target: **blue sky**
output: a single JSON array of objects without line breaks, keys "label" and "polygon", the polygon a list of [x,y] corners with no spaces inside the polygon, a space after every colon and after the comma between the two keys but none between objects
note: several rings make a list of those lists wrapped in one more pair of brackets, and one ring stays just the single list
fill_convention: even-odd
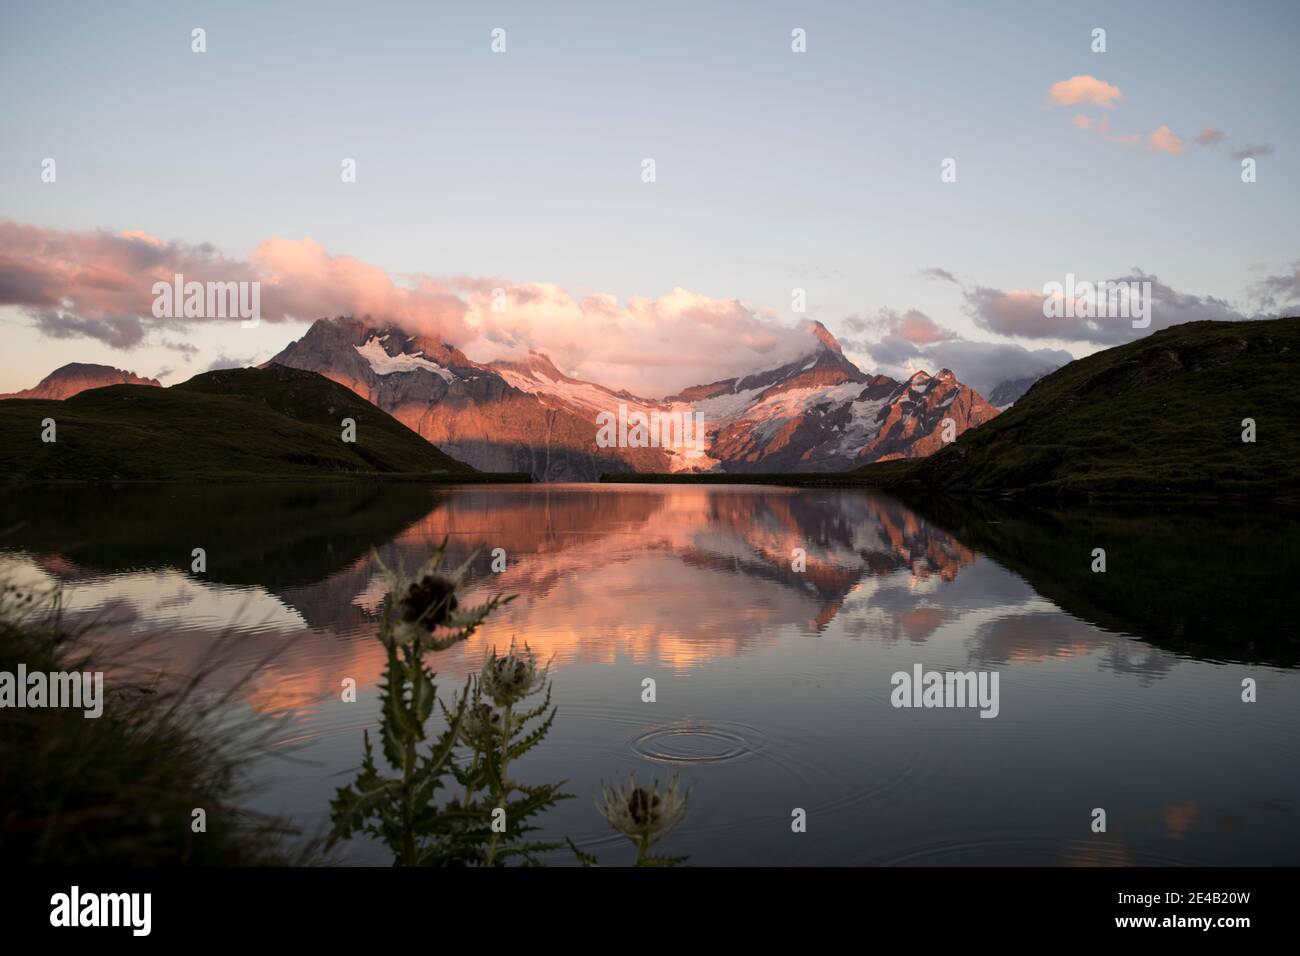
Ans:
[{"label": "blue sky", "polygon": [[[243,261],[266,239],[313,240],[333,255],[353,257],[394,275],[473,276],[558,286],[574,296],[661,297],[679,287],[715,300],[738,299],[766,321],[792,326],[791,288],[807,289],[808,314],[851,342],[862,366],[884,365],[864,346],[890,329],[887,311],[917,310],[960,339],[1087,353],[1097,342],[999,335],[971,311],[969,289],[1036,290],[1069,272],[1099,280],[1142,270],[1181,296],[1216,299],[1243,315],[1258,309],[1251,292],[1264,276],[1290,276],[1300,251],[1298,3],[653,3],[185,3],[6,3],[0,13],[0,220],[61,232],[138,231],[171,243],[206,244]],[[263,360],[301,331],[301,323],[265,324],[254,332],[215,322],[153,334],[124,350],[92,336],[52,337],[33,326],[32,309],[10,298],[0,312],[11,347],[0,361],[0,391],[26,386],[66,360],[101,361],[180,381],[222,357]],[[1086,74],[1123,91],[1113,108],[1050,105],[1051,84]],[[1188,145],[1179,156],[1106,139],[1071,123],[1073,116],[1108,117],[1116,134],[1145,136],[1165,125]],[[1243,184],[1233,150],[1257,149],[1258,182]],[[357,183],[340,183],[342,158],[357,159]],[[57,183],[40,182],[42,158],[57,159]],[[191,28],[207,30],[207,53],[191,53]],[[1092,28],[1106,29],[1107,52],[1090,52]],[[940,162],[956,158],[957,182],[940,182]],[[506,29],[507,53],[491,52],[490,31]],[[807,53],[792,53],[790,31],[807,30]],[[1216,146],[1191,145],[1205,128],[1224,134]],[[640,181],[642,158],[655,158],[657,182]],[[925,268],[946,269],[961,285],[926,276]],[[198,348],[186,354],[158,344],[165,338]],[[545,329],[517,339],[545,348]]]}]

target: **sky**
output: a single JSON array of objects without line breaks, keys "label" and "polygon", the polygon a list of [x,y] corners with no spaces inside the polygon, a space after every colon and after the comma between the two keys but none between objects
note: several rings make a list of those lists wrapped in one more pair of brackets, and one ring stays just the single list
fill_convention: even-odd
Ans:
[{"label": "sky", "polygon": [[[948,368],[981,390],[1185,320],[1300,314],[1300,61],[1300,4],[1292,2],[1000,3],[242,3],[2,3],[0,9],[0,392],[21,389],[68,361],[104,362],[173,384],[212,367],[266,361],[321,315],[366,311],[447,340],[480,362],[537,348],[568,373],[650,396],[776,364],[807,348],[806,320],[822,321],[866,372]],[[1051,320],[1041,314],[1044,289],[1067,278],[1151,281],[1152,326]],[[260,281],[263,319],[255,329],[217,318],[154,318],[152,282],[178,272],[198,281]],[[1243,182],[1242,159],[1255,161],[1255,181]],[[194,29],[204,30],[205,52],[194,52]]]}]

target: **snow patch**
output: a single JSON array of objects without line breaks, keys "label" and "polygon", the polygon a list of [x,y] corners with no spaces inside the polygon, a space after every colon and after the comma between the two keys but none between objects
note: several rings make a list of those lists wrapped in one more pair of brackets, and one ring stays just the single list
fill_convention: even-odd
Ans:
[{"label": "snow patch", "polygon": [[387,336],[382,339],[371,336],[363,346],[353,346],[360,356],[367,361],[372,371],[376,374],[382,376],[398,373],[408,373],[423,369],[439,376],[447,382],[454,381],[454,374],[447,369],[425,358],[422,351],[411,354],[403,353],[393,356],[388,354],[381,344]]}]

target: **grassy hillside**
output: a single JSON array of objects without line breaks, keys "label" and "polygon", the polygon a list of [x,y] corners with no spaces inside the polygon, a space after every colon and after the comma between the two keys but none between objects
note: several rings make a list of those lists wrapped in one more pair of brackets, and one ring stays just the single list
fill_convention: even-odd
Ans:
[{"label": "grassy hillside", "polygon": [[[1190,323],[1072,362],[1037,382],[1016,405],[992,421],[962,434],[956,443],[901,470],[896,463],[866,466],[850,474],[865,483],[899,491],[1066,496],[1180,496],[1291,499],[1300,496],[1300,317],[1263,321]],[[1258,430],[1255,444],[1242,442],[1242,420],[1252,417]]]},{"label": "grassy hillside", "polygon": [[[22,479],[133,480],[228,479],[383,475],[472,480],[488,477],[451,458],[399,422],[345,388],[313,372],[271,366],[267,368],[212,371],[168,389],[123,384],[88,391],[64,401],[11,400],[0,402],[0,475]],[[41,442],[42,420],[48,417],[57,422],[57,442]],[[342,441],[342,419],[356,420],[356,443]]]}]

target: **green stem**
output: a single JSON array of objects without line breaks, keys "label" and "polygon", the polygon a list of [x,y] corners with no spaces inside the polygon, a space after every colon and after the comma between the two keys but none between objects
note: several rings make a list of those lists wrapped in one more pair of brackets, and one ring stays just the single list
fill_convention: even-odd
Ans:
[{"label": "green stem", "polygon": [[[415,808],[414,803],[414,791],[412,785],[416,760],[416,740],[414,734],[407,730],[406,735],[403,774],[404,812],[403,828],[404,834],[404,855],[407,866],[414,866],[417,858],[414,825]],[[411,655],[408,654],[403,670],[404,684],[414,687],[414,683],[411,678]]]},{"label": "green stem", "polygon": [[[498,807],[504,808],[504,804],[510,790],[507,774],[509,759],[511,728],[512,707],[508,705],[504,709],[502,734],[503,744],[500,771],[500,788],[494,795]],[[499,841],[500,833],[494,829],[490,841],[487,858],[487,865],[491,866],[494,862]]]},{"label": "green stem", "polygon": [[471,763],[470,771],[465,791],[464,805],[467,809],[470,804],[473,790],[473,782],[476,776],[478,770],[480,757],[478,749],[475,747]]}]

